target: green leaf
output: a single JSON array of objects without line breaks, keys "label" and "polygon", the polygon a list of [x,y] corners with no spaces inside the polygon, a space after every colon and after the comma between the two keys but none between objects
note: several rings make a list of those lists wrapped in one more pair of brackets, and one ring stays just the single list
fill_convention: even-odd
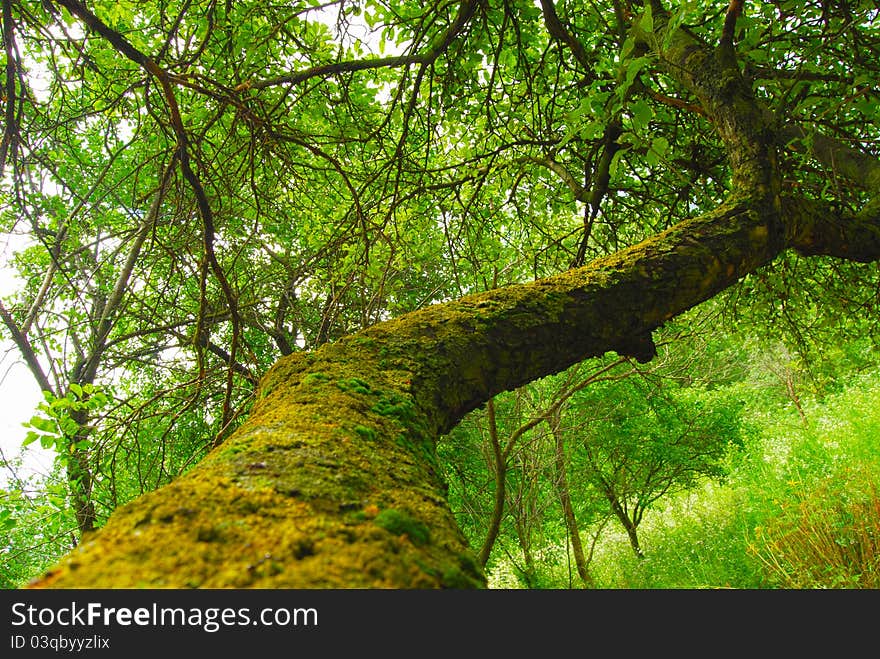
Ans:
[{"label": "green leaf", "polygon": [[17,524],[17,520],[12,517],[12,513],[8,510],[0,510],[0,530],[7,531],[13,529]]},{"label": "green leaf", "polygon": [[622,98],[630,88],[638,74],[649,60],[647,57],[640,57],[628,61],[623,84],[618,92]]},{"label": "green leaf", "polygon": [[659,136],[653,139],[652,146],[652,150],[658,154],[661,158],[665,158],[666,155],[669,149],[669,143],[667,139],[663,136]]},{"label": "green leaf", "polygon": [[27,425],[45,433],[53,433],[58,430],[54,421],[37,416],[33,416],[30,420]]},{"label": "green leaf", "polygon": [[51,403],[50,407],[47,411],[54,416],[57,415],[53,412],[56,410],[61,410],[70,408],[74,402],[70,399],[65,397],[56,399]]},{"label": "green leaf", "polygon": [[595,140],[600,138],[604,134],[605,128],[605,122],[593,121],[584,125],[580,132],[581,138],[585,140]]},{"label": "green leaf", "polygon": [[59,420],[59,424],[64,435],[68,437],[73,437],[79,429],[79,424],[70,417],[65,417]]},{"label": "green leaf", "polygon": [[641,19],[639,24],[641,29],[649,33],[652,33],[654,28],[651,4],[647,3],[645,5],[645,11]]},{"label": "green leaf", "polygon": [[642,131],[647,127],[654,115],[653,109],[644,100],[640,100],[632,105],[630,109],[632,113],[633,126],[636,131]]},{"label": "green leaf", "polygon": [[620,56],[620,60],[622,61],[626,59],[635,47],[635,41],[632,36],[627,36],[623,43],[621,47]]}]

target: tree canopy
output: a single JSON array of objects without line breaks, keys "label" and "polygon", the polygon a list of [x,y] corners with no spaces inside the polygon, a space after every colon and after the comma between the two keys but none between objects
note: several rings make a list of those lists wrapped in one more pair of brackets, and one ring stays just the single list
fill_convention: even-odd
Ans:
[{"label": "tree canopy", "polygon": [[486,577],[450,511],[435,448],[437,439],[494,396],[611,351],[645,364],[656,356],[655,334],[676,317],[719,295],[729,295],[729,313],[761,316],[794,342],[853,316],[872,332],[880,241],[880,88],[880,7],[876,2],[645,2],[340,0],[332,2],[104,2],[4,0],[2,18],[5,61],[2,169],[2,231],[21,240],[11,260],[22,286],[0,305],[4,328],[47,397],[28,434],[60,455],[79,545],[41,586],[480,586]]}]

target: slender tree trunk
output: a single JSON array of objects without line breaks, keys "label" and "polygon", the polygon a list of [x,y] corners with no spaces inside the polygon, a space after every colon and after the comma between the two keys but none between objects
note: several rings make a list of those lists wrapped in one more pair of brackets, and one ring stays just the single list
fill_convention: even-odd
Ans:
[{"label": "slender tree trunk", "polygon": [[[92,310],[97,324],[89,339],[90,349],[87,355],[83,355],[70,372],[70,382],[80,385],[94,385],[98,375],[109,335],[120,312],[138,259],[156,221],[170,181],[171,166],[167,166],[160,181],[160,185],[154,196],[149,210],[134,236],[126,256],[125,264],[118,274],[109,298],[97,291],[92,302]],[[80,409],[70,415],[80,428],[73,437],[67,439],[67,477],[72,504],[80,535],[93,531],[97,520],[92,494],[94,476],[87,449],[79,448],[79,444],[89,438],[90,432],[89,426],[90,416],[88,409]],[[96,256],[95,261],[96,270],[98,265]]]},{"label": "slender tree trunk", "polygon": [[644,554],[640,546],[637,530],[637,523],[629,516],[611,487],[605,487],[605,494],[611,508],[613,514],[621,524],[626,532],[631,546],[635,554],[639,559],[644,558]]},{"label": "slender tree trunk", "polygon": [[523,567],[518,570],[520,582],[528,589],[536,588],[539,584],[535,564],[534,557],[531,551],[531,543],[530,530],[528,526],[521,523],[517,523],[516,527],[519,544],[523,559]]},{"label": "slender tree trunk", "polygon": [[499,533],[505,507],[506,487],[507,461],[506,454],[502,452],[495,415],[495,407],[493,401],[489,399],[487,406],[490,440],[492,447],[493,460],[495,469],[495,489],[493,506],[486,537],[478,555],[478,561],[484,568],[491,554],[492,549]]},{"label": "slender tree trunk", "polygon": [[624,525],[632,548],[637,558],[642,559],[644,558],[644,553],[640,546],[637,529],[629,520],[624,517],[621,521]]},{"label": "slender tree trunk", "polygon": [[625,529],[632,549],[637,558],[642,559],[644,558],[644,553],[640,545],[636,526],[632,522],[626,515],[618,515],[618,518]]},{"label": "slender tree trunk", "polygon": [[572,549],[578,574],[585,587],[590,588],[595,587],[595,583],[589,572],[587,561],[584,554],[580,536],[580,532],[571,502],[570,493],[567,481],[563,433],[560,426],[561,416],[558,409],[554,409],[548,421],[555,440],[555,458],[556,484],[565,523]]},{"label": "slender tree trunk", "polygon": [[71,418],[78,423],[81,429],[71,438],[67,438],[67,464],[66,471],[70,498],[80,536],[94,530],[96,519],[96,511],[92,496],[93,478],[89,461],[88,451],[77,447],[78,443],[88,439],[88,431],[84,429],[88,420],[88,414],[84,411],[71,413]]}]

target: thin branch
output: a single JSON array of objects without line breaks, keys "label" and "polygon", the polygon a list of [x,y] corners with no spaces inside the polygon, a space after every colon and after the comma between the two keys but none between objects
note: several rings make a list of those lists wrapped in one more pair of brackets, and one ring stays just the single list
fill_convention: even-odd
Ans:
[{"label": "thin branch", "polygon": [[16,69],[17,59],[15,55],[15,47],[11,4],[11,0],[3,0],[2,11],[2,17],[3,37],[6,60],[5,75],[6,73],[5,96],[6,105],[5,112],[5,127],[0,148],[0,178],[3,174],[7,160],[10,155],[14,159],[16,154],[18,142],[18,127],[15,113],[16,97]]},{"label": "thin branch", "polygon": [[173,163],[166,168],[151,206],[138,230],[133,243],[128,252],[125,264],[119,274],[110,297],[106,301],[93,339],[91,352],[87,359],[82,375],[85,382],[92,382],[96,374],[100,360],[106,347],[106,341],[115,321],[116,315],[128,286],[135,265],[139,257],[144,243],[151,232],[156,221],[169,184]]},{"label": "thin branch", "polygon": [[0,301],[0,317],[10,332],[13,340],[36,380],[42,391],[55,392],[37,358],[36,354],[27,336],[23,334],[11,314]]},{"label": "thin branch", "polygon": [[736,23],[742,13],[744,0],[730,0],[724,23],[720,42],[723,47],[732,47],[734,38]]},{"label": "thin branch", "polygon": [[377,69],[382,68],[391,68],[419,64],[424,61],[424,56],[420,54],[415,55],[393,56],[389,57],[332,63],[314,67],[301,71],[252,82],[246,87],[252,89],[260,89],[287,84],[294,85],[316,77],[323,77],[343,73]]},{"label": "thin branch", "polygon": [[589,191],[578,183],[566,167],[551,157],[524,156],[517,159],[518,163],[531,163],[543,166],[555,173],[571,191],[575,199],[583,203],[589,203]]},{"label": "thin branch", "polygon": [[570,50],[580,65],[588,72],[592,72],[593,68],[593,63],[580,41],[573,36],[564,26],[558,16],[553,0],[541,0],[541,4],[545,25],[550,35],[555,39],[559,41]]},{"label": "thin branch", "polygon": [[[203,244],[205,260],[221,287],[232,317],[233,333],[231,344],[231,357],[235,360],[242,324],[238,310],[237,299],[222,268],[217,259],[214,248],[215,229],[213,212],[202,184],[190,161],[189,138],[183,123],[169,74],[152,59],[137,49],[118,32],[109,27],[83,5],[75,0],[59,0],[59,4],[66,8],[109,42],[119,52],[132,61],[138,64],[158,80],[169,108],[169,116],[177,141],[177,157],[183,175],[193,190],[203,224]],[[224,424],[230,413],[231,388],[233,373],[231,368],[228,374],[227,390],[224,405]]]},{"label": "thin branch", "polygon": [[462,0],[458,13],[449,29],[424,53],[370,59],[346,61],[316,66],[305,70],[248,83],[246,88],[259,89],[286,84],[294,85],[316,77],[323,77],[343,73],[385,68],[391,68],[414,65],[428,66],[444,53],[471,19],[478,4],[478,0]]},{"label": "thin branch", "polygon": [[794,150],[808,152],[825,166],[830,168],[838,175],[870,191],[880,194],[880,162],[876,157],[858,150],[844,142],[815,131],[806,129],[799,125],[787,125],[777,133],[781,143]]}]

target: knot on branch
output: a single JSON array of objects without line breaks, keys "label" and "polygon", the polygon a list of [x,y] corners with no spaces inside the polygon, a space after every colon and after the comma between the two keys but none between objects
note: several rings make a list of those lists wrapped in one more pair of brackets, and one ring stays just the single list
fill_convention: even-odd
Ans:
[{"label": "knot on branch", "polygon": [[640,363],[647,363],[657,355],[657,351],[650,332],[638,335],[620,338],[612,349],[620,355],[626,357],[631,357],[635,359]]}]

